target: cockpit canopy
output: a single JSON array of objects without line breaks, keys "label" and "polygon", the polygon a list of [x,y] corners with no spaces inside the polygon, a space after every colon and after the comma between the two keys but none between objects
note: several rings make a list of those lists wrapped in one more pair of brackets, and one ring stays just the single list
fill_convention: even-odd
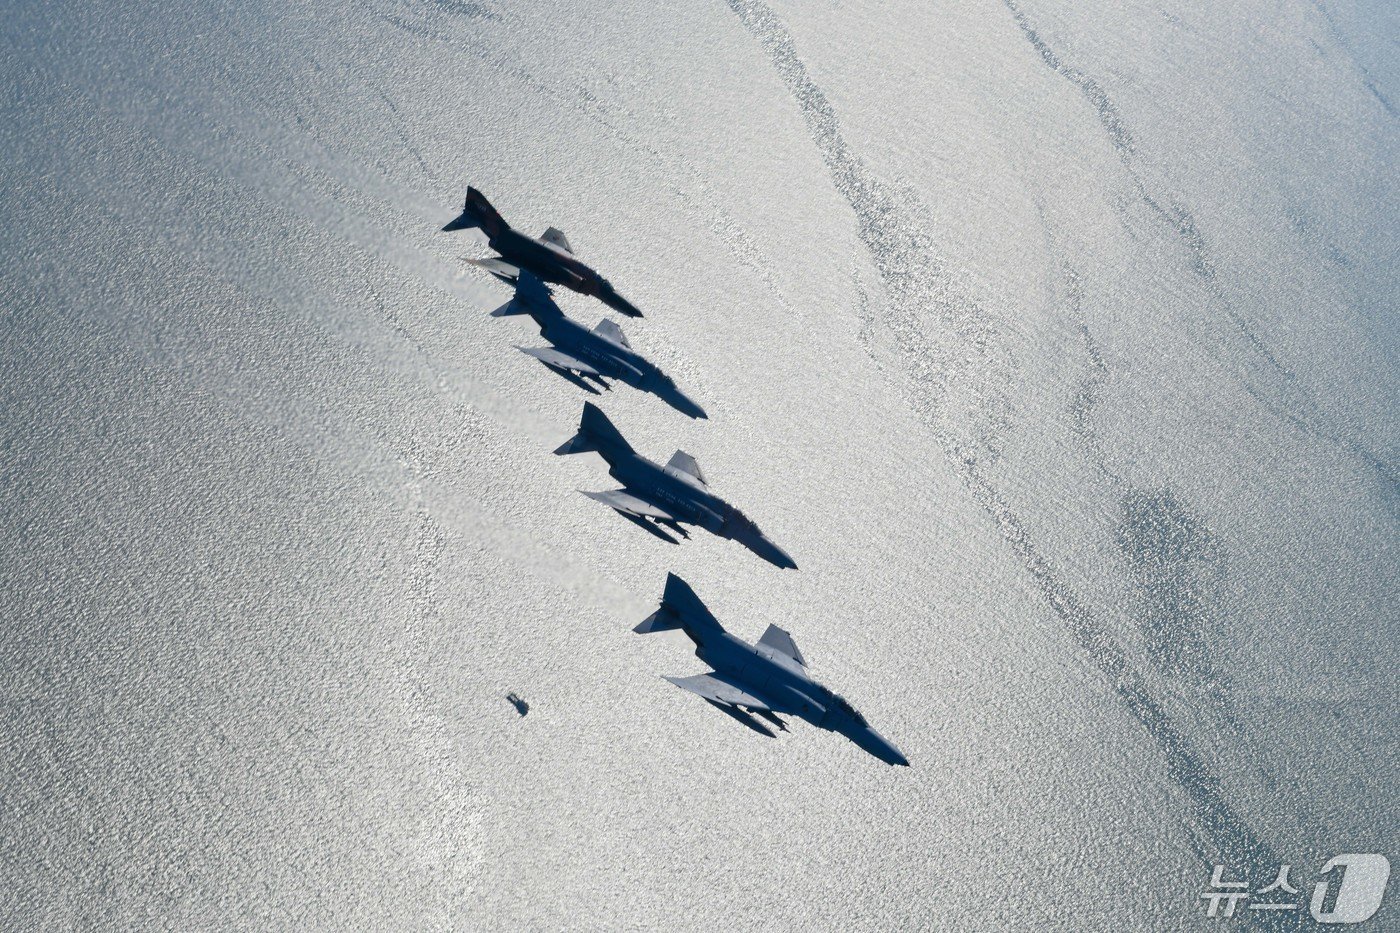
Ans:
[{"label": "cockpit canopy", "polygon": [[761,533],[757,525],[740,511],[736,508],[731,508],[725,520],[726,529],[732,532],[746,532]]},{"label": "cockpit canopy", "polygon": [[837,708],[852,718],[858,726],[866,726],[867,722],[863,716],[843,697],[838,695],[834,697],[834,701]]}]

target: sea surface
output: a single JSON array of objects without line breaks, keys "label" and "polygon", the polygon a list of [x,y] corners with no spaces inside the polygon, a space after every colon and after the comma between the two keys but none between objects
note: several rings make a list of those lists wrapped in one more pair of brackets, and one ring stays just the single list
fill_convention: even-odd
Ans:
[{"label": "sea surface", "polygon": [[[1286,863],[1305,903],[1325,861],[1343,852],[1400,855],[1400,333],[1399,12],[1381,1],[1057,4],[1043,0],[523,3],[460,0],[103,4],[20,1],[6,10],[0,216],[0,928],[20,930],[1177,930],[1312,927],[1306,911],[1206,918],[1212,870],[1263,888]],[[470,183],[528,233],[555,226],[647,316],[623,330],[711,414],[697,423],[622,385],[599,401],[638,451],[662,461],[681,448],[802,567],[782,572],[711,534],[667,546],[575,491],[613,488],[600,458],[549,455],[574,432],[585,395],[512,347],[540,345],[528,319],[488,317],[510,290],[462,261],[490,254],[480,233],[444,234]],[[687,579],[729,629],[753,640],[772,622],[790,630],[818,678],[850,699],[913,763],[896,769],[805,723],[768,740],[660,679],[705,670],[681,635],[634,636],[672,570]],[[590,325],[609,313],[597,302],[561,289],[561,307]],[[1369,929],[1398,928],[1395,890]]]}]

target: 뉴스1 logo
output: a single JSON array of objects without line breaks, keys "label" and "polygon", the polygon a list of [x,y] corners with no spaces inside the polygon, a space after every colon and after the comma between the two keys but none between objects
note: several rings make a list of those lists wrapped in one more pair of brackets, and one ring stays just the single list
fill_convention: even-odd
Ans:
[{"label": "\ub274\uc2a41 logo", "polygon": [[[1357,924],[1372,918],[1381,906],[1390,872],[1390,864],[1386,856],[1379,854],[1345,853],[1332,858],[1323,865],[1319,874],[1320,880],[1314,885],[1308,907],[1312,917],[1323,924]],[[1290,882],[1291,865],[1281,865],[1276,876],[1271,883],[1251,893],[1247,881],[1230,881],[1225,879],[1225,866],[1216,864],[1210,880],[1210,889],[1199,897],[1209,902],[1206,917],[1233,917],[1239,903],[1261,898],[1247,904],[1247,909],[1254,911],[1288,911],[1302,909],[1301,899],[1287,897],[1301,894]]]}]

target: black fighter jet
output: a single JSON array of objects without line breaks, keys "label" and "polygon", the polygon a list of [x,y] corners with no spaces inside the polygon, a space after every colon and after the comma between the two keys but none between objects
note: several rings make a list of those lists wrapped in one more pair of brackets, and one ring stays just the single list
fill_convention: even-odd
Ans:
[{"label": "black fighter jet", "polygon": [[865,751],[889,765],[908,766],[908,759],[890,742],[879,734],[848,701],[811,678],[805,660],[788,631],[771,624],[757,644],[748,644],[726,631],[686,582],[674,574],[668,575],[660,608],[633,630],[640,634],[680,628],[696,644],[696,655],[714,670],[685,678],[663,678],[679,687],[693,693],[755,731],[773,738],[775,733],[755,716],[787,732],[787,724],[778,714],[800,717],[819,728],[843,734]]},{"label": "black fighter jet", "polygon": [[627,316],[642,317],[641,311],[621,296],[608,280],[578,259],[563,232],[551,226],[538,238],[532,238],[510,227],[496,210],[479,191],[469,186],[462,214],[441,229],[447,232],[478,228],[488,236],[490,246],[499,253],[498,257],[467,261],[486,270],[502,280],[513,284],[524,269],[543,280],[562,285],[574,291],[596,297],[606,305]]},{"label": "black fighter jet", "polygon": [[526,354],[536,358],[552,371],[594,394],[600,393],[587,379],[605,388],[611,388],[605,380],[611,378],[655,395],[675,409],[692,418],[707,418],[704,410],[686,395],[659,368],[633,349],[619,326],[606,318],[591,330],[564,315],[553,299],[547,286],[532,274],[522,270],[516,282],[516,295],[511,301],[493,311],[491,316],[529,315],[539,327],[541,336],[554,346],[533,348],[516,347]]},{"label": "black fighter jet", "polygon": [[758,526],[733,506],[711,491],[696,459],[678,450],[664,467],[637,454],[602,411],[590,402],[585,403],[578,434],[554,451],[559,455],[596,451],[608,462],[610,474],[624,485],[620,490],[582,493],[614,509],[625,518],[670,543],[679,543],[664,528],[689,538],[682,523],[698,525],[715,534],[737,541],[778,568],[798,568],[792,558],[759,530]]}]

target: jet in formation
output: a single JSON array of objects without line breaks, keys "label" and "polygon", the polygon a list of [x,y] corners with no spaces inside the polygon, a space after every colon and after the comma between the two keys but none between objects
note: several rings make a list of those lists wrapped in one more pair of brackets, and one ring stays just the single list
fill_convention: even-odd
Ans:
[{"label": "jet in formation", "polygon": [[551,226],[538,238],[533,238],[510,227],[496,210],[479,191],[469,186],[462,214],[441,229],[447,232],[479,228],[487,235],[490,245],[500,256],[479,260],[466,260],[509,283],[515,283],[523,269],[545,281],[562,285],[574,291],[595,297],[614,310],[631,317],[642,317],[641,311],[620,295],[608,280],[578,259],[563,232]]},{"label": "jet in formation", "polygon": [[593,380],[604,388],[611,388],[605,379],[614,379],[655,395],[677,410],[692,418],[707,418],[704,410],[676,387],[675,382],[652,363],[632,349],[621,328],[611,320],[603,319],[592,331],[567,317],[555,302],[548,287],[530,272],[521,270],[515,284],[516,293],[513,299],[492,312],[492,316],[529,315],[539,327],[541,336],[554,345],[549,347],[517,349],[541,361],[546,367],[593,394],[600,394],[587,380]]},{"label": "jet in formation", "polygon": [[664,677],[667,681],[697,695],[736,720],[768,737],[776,735],[762,720],[786,732],[788,727],[778,714],[798,717],[821,729],[841,733],[869,754],[890,765],[908,766],[908,759],[890,742],[878,733],[850,703],[810,677],[805,659],[788,632],[772,624],[756,644],[750,644],[727,632],[685,581],[674,574],[668,574],[660,609],[633,629],[639,634],[680,629],[696,644],[695,655],[714,669],[709,672],[688,677]]},{"label": "jet in formation", "polygon": [[554,452],[561,455],[595,451],[609,464],[609,474],[624,485],[621,489],[583,494],[611,507],[628,520],[670,543],[680,543],[664,529],[689,537],[682,524],[698,525],[724,538],[735,540],[777,567],[796,569],[797,565],[787,553],[766,537],[750,519],[711,491],[695,458],[678,450],[663,467],[637,454],[603,412],[590,402],[585,402],[578,433]]}]

